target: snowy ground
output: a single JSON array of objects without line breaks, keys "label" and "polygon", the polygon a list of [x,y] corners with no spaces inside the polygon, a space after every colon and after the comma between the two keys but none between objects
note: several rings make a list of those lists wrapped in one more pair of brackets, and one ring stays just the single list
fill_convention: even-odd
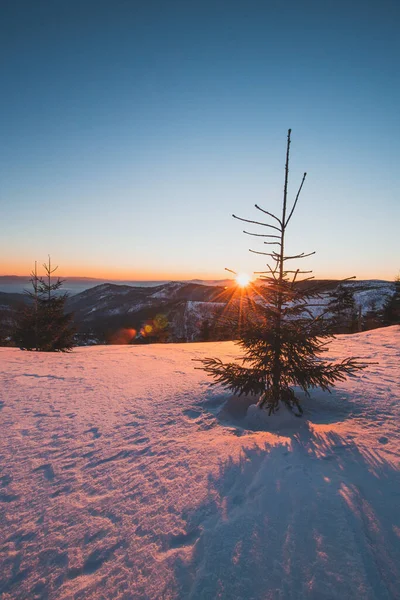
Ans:
[{"label": "snowy ground", "polygon": [[400,327],[394,327],[348,336],[338,336],[328,356],[355,355],[378,362],[337,388],[331,396],[316,391],[306,404],[305,418],[274,432],[251,430],[243,408],[234,398],[224,407],[228,395],[220,388],[210,387],[210,381],[191,359],[207,356],[234,357],[240,352],[232,342],[175,345],[83,347],[65,355],[25,353],[15,349],[0,348],[0,424],[1,446],[0,499],[0,596],[4,599],[224,599],[228,600],[309,599],[375,599],[400,598],[400,398],[399,381]]}]

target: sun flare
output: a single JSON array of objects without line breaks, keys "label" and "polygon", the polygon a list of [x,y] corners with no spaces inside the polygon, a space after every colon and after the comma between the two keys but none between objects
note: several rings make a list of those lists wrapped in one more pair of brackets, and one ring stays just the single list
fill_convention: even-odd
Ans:
[{"label": "sun flare", "polygon": [[239,286],[241,287],[245,287],[250,283],[251,279],[250,275],[249,275],[245,273],[239,273],[236,277],[236,281]]}]

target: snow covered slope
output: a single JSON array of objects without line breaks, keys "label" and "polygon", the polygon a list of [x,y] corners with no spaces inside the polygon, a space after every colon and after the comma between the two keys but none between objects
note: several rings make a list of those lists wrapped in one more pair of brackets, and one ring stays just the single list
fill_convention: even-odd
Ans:
[{"label": "snow covered slope", "polygon": [[211,383],[191,359],[214,355],[226,359],[237,357],[239,350],[232,342],[165,345],[79,348],[66,355],[25,353],[15,349],[0,348],[0,424],[1,446],[0,499],[0,594],[4,600],[33,599],[224,599],[228,600],[304,599],[399,599],[400,581],[400,401],[399,378],[400,330],[399,326],[348,336],[339,336],[328,354],[333,358],[350,354],[374,361],[360,376],[338,386],[332,395],[316,391],[305,405],[305,418],[274,432],[251,430],[244,405]]}]

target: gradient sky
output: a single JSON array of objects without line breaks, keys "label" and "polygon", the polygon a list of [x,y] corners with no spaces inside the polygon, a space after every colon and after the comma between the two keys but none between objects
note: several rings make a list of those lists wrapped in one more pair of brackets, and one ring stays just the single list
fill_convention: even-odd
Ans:
[{"label": "gradient sky", "polygon": [[228,0],[175,1],[131,0],[2,0],[0,24],[1,87],[0,106],[0,274],[27,274],[35,261],[44,262],[49,252],[63,274],[138,279],[225,278],[224,266],[240,271],[262,270],[263,259],[248,252],[249,247],[263,251],[262,243],[241,233],[243,226],[230,216],[233,212],[251,220],[260,218],[253,203],[280,212],[287,128],[292,127],[292,142],[290,191],[293,198],[305,170],[309,175],[287,235],[289,253],[316,250],[317,254],[302,263],[318,277],[347,277],[393,279],[400,270],[399,202],[400,98],[400,6],[398,1]]}]

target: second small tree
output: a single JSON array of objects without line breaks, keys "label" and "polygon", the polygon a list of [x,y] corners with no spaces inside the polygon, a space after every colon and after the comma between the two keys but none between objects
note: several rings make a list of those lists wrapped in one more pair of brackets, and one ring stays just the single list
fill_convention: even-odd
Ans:
[{"label": "second small tree", "polygon": [[68,295],[64,293],[57,293],[62,286],[63,282],[59,277],[55,282],[52,277],[57,268],[52,268],[50,256],[48,262],[43,265],[45,272],[44,277],[38,277],[36,268],[31,274],[32,291],[28,291],[29,303],[20,313],[17,319],[14,335],[14,341],[21,349],[52,352],[59,351],[68,351],[73,349],[75,329],[72,323],[74,314],[65,312],[65,303]]},{"label": "second small tree", "polygon": [[333,293],[331,300],[328,305],[328,309],[332,315],[331,320],[332,333],[355,333],[358,329],[358,312],[353,292],[349,288],[342,284],[341,283]]},{"label": "second small tree", "polygon": [[306,177],[305,172],[291,210],[287,205],[290,143],[292,133],[288,130],[282,212],[279,217],[255,205],[258,210],[272,219],[272,223],[244,219],[234,216],[242,221],[267,228],[268,233],[244,233],[266,238],[265,244],[277,246],[277,251],[255,253],[267,256],[271,262],[262,274],[265,284],[256,288],[260,298],[249,310],[241,328],[238,342],[245,352],[240,362],[223,363],[219,358],[207,358],[202,361],[204,370],[215,379],[215,383],[221,383],[234,393],[259,396],[258,405],[270,414],[276,412],[282,404],[299,415],[303,412],[293,387],[297,386],[308,395],[310,388],[320,387],[325,390],[365,366],[354,358],[348,358],[336,363],[321,360],[319,355],[326,350],[327,339],[331,337],[328,320],[313,316],[309,308],[309,298],[318,295],[319,290],[307,281],[314,278],[308,276],[299,281],[299,276],[311,272],[288,268],[288,261],[304,258],[312,254],[300,253],[289,257],[285,252],[285,237],[287,228],[295,209]]},{"label": "second small tree", "polygon": [[395,287],[394,294],[388,299],[383,308],[383,314],[384,324],[387,325],[400,324],[400,275],[398,275],[395,280]]}]

